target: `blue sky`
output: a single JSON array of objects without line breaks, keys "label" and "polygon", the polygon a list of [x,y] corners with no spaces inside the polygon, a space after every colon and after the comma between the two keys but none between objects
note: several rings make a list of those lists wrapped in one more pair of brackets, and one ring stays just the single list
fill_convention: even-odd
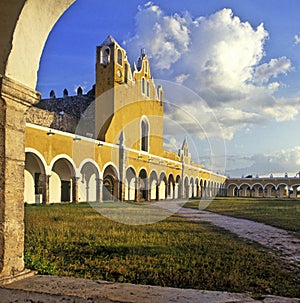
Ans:
[{"label": "blue sky", "polygon": [[[250,174],[267,175],[282,175],[287,171],[291,176],[300,171],[300,144],[299,140],[300,118],[300,0],[294,0],[253,0],[219,1],[189,0],[155,1],[151,2],[134,0],[124,1],[77,0],[75,4],[64,14],[50,34],[41,59],[37,89],[47,98],[51,89],[55,90],[57,96],[61,96],[65,87],[72,95],[80,84],[86,93],[94,84],[95,48],[103,42],[108,35],[112,35],[126,50],[131,64],[137,60],[141,48],[145,47],[150,60],[153,77],[174,82],[192,90],[204,100],[210,111],[210,118],[203,127],[206,131],[206,138],[201,137],[201,130],[191,144],[198,156],[197,160],[210,168],[208,162],[212,152],[209,147],[216,146],[218,156],[226,158],[226,166],[217,164],[213,169],[222,171],[226,168],[226,175],[237,176]],[[204,119],[202,104],[193,101],[177,100],[177,104],[183,111],[169,114],[170,121],[175,114],[178,121],[182,120],[187,132],[197,134],[194,126],[184,122],[183,112],[188,112],[201,123]],[[182,137],[169,137],[174,147],[179,147]]]}]

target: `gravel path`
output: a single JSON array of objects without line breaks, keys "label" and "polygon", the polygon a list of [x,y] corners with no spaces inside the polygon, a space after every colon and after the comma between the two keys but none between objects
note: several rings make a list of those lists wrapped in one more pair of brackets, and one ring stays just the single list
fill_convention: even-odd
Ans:
[{"label": "gravel path", "polygon": [[282,257],[298,268],[300,268],[300,239],[296,237],[291,233],[285,230],[277,228],[264,224],[244,219],[240,219],[205,211],[187,208],[178,208],[177,213],[178,214],[190,220],[197,221],[203,221],[212,223],[212,224],[223,228],[241,237],[249,239],[276,250],[281,253]]}]

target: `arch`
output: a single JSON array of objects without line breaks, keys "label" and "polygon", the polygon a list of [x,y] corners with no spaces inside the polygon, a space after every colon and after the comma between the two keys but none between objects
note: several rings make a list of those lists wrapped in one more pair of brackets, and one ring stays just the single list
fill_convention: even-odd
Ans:
[{"label": "arch", "polygon": [[76,202],[77,196],[76,198],[75,169],[74,165],[67,157],[58,157],[56,160],[51,162],[51,176],[49,182],[49,203],[66,202]]},{"label": "arch", "polygon": [[167,191],[167,198],[170,199],[174,199],[175,197],[175,181],[174,177],[172,173],[170,173],[168,178]]},{"label": "arch", "polygon": [[134,168],[132,167],[128,167],[126,171],[125,186],[125,200],[130,201],[136,201],[137,197],[136,196],[136,172]]},{"label": "arch", "polygon": [[116,175],[117,173],[117,178],[120,179],[119,171],[115,163],[114,163],[110,161],[108,163],[107,161],[103,167],[102,172],[102,176],[100,177],[104,178],[104,171],[108,168],[106,167],[112,166],[114,168]]},{"label": "arch", "polygon": [[138,191],[139,189],[138,196],[138,201],[148,201],[149,199],[149,192],[148,179],[148,175],[146,169],[142,168],[139,173],[139,184]]},{"label": "arch", "polygon": [[46,174],[50,174],[51,170],[49,170],[49,166],[48,166],[46,161],[43,155],[38,151],[36,149],[30,148],[26,147],[28,148],[25,148],[25,153],[31,153],[36,155],[42,163],[43,167],[45,168],[45,172]]},{"label": "arch", "polygon": [[53,169],[53,165],[54,167],[55,162],[61,159],[65,159],[69,162],[70,162],[74,170],[75,174],[74,176],[76,176],[76,172],[77,172],[76,166],[74,161],[69,155],[65,154],[60,154],[56,156],[51,160],[49,167],[49,169],[50,173]]},{"label": "arch", "polygon": [[100,49],[100,56],[99,60],[100,64],[106,65],[110,63],[110,48],[107,46],[105,46]]},{"label": "arch", "polygon": [[251,197],[252,193],[251,195],[252,188],[250,184],[246,183],[243,183],[238,187],[239,191],[239,196],[244,197]]},{"label": "arch", "polygon": [[25,154],[25,158],[24,181],[24,202],[29,203],[39,203],[46,202],[47,199],[46,194],[46,173],[45,160],[36,153],[27,151]]},{"label": "arch", "polygon": [[275,184],[271,183],[267,183],[264,187],[265,195],[265,197],[269,197],[267,198],[273,197],[277,197],[277,186],[276,188]]},{"label": "arch", "polygon": [[227,188],[227,196],[232,197],[234,197],[238,195],[237,190],[238,192],[238,188],[237,184],[233,183],[232,183],[228,185]]},{"label": "arch", "polygon": [[122,66],[123,64],[123,55],[121,49],[118,49],[117,52],[117,63]]},{"label": "arch", "polygon": [[20,4],[13,3],[8,13],[7,10],[7,1],[1,1],[0,8],[5,18],[1,23],[3,35],[1,31],[1,40],[5,39],[1,44],[1,50],[4,49],[6,59],[2,64],[0,72],[26,86],[35,89],[37,80],[37,73],[42,52],[50,31],[61,16],[71,5],[76,0],[64,0],[44,1],[42,6],[40,0],[29,0],[25,1],[16,1]]},{"label": "arch", "polygon": [[150,178],[150,200],[158,200],[159,198],[159,188],[158,179],[158,175],[156,171],[157,170],[152,170],[152,171],[149,178]]},{"label": "arch", "polygon": [[159,200],[163,200],[167,198],[167,179],[166,174],[165,172],[161,172],[159,179]]},{"label": "arch", "polygon": [[[0,65],[0,73],[2,76],[2,84],[0,89],[2,94],[4,87],[11,84],[10,94],[13,98],[10,99],[13,105],[17,104],[18,111],[14,118],[23,122],[23,109],[25,112],[25,107],[38,101],[39,95],[35,90],[40,59],[46,40],[51,30],[59,18],[75,0],[59,0],[49,1],[29,0],[21,0],[19,1],[0,1],[0,10],[2,13],[0,20],[0,52],[1,56]],[[19,180],[18,189],[19,195],[12,195],[9,199],[9,203],[6,203],[7,196],[2,196],[3,201],[1,212],[6,214],[2,224],[3,228],[0,232],[0,240],[1,244],[0,251],[0,277],[16,276],[24,271],[24,224],[23,220],[18,220],[24,216],[24,209],[22,205],[22,201],[19,196],[24,189],[24,173],[18,170],[15,173],[15,178]],[[8,159],[7,154],[16,155],[10,152],[16,147],[8,142],[4,142],[2,151],[4,160]],[[18,130],[17,139],[21,145],[25,143],[25,123],[20,123]],[[13,189],[6,177],[2,183],[0,191]],[[8,160],[25,159],[25,151],[20,149],[18,157],[14,156]],[[8,124],[13,122],[9,116],[3,125],[4,130]],[[1,168],[1,174],[6,173],[4,164]]]},{"label": "arch", "polygon": [[252,197],[264,197],[264,186],[260,183],[254,183],[252,186]]},{"label": "arch", "polygon": [[100,200],[99,186],[100,172],[99,168],[96,162],[91,159],[85,159],[81,164],[79,169],[80,173],[80,175],[78,185],[78,190],[79,194],[78,201],[95,202]]},{"label": "arch", "polygon": [[103,196],[103,201],[114,201],[118,199],[119,187],[119,179],[118,170],[111,164],[106,165],[106,166],[103,171],[103,186],[102,190]]}]

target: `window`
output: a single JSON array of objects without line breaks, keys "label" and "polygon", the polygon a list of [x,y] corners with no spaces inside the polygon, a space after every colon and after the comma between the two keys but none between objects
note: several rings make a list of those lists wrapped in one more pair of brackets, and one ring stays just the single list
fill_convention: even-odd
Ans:
[{"label": "window", "polygon": [[103,47],[100,52],[100,63],[106,65],[106,64],[110,63],[110,51],[109,47]]},{"label": "window", "polygon": [[147,97],[150,97],[150,84],[148,80],[147,83]]},{"label": "window", "polygon": [[141,150],[144,151],[148,152],[149,150],[149,126],[148,122],[144,117],[141,122]]},{"label": "window", "polygon": [[122,52],[119,48],[117,54],[117,61],[119,65],[122,65],[123,63],[122,56]]},{"label": "window", "polygon": [[146,79],[142,78],[142,94],[145,95],[145,80]]}]

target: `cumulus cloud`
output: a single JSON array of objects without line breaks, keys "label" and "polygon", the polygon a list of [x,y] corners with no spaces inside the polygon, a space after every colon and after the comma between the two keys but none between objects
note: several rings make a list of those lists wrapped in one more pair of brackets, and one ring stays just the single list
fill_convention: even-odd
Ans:
[{"label": "cumulus cloud", "polygon": [[255,68],[255,73],[254,77],[255,81],[262,83],[264,83],[268,82],[271,77],[275,77],[275,78],[280,74],[286,74],[292,70],[292,66],[291,62],[288,58],[284,57],[283,57],[276,59],[271,59],[270,63],[265,63],[260,65]]},{"label": "cumulus cloud", "polygon": [[[152,73],[156,78],[164,78],[186,86],[196,92],[214,112],[222,131],[210,131],[211,135],[224,135],[228,139],[232,139],[236,130],[242,127],[248,129],[254,124],[262,124],[274,119],[278,121],[284,121],[292,119],[299,113],[299,106],[296,102],[290,104],[291,100],[277,99],[273,95],[282,86],[279,76],[284,76],[293,70],[292,62],[287,57],[273,58],[267,62],[263,62],[265,55],[265,44],[269,38],[269,34],[262,23],[255,28],[248,22],[244,22],[229,9],[225,8],[209,16],[192,17],[187,11],[182,14],[165,15],[163,9],[149,1],[145,6],[140,6],[136,18],[136,32],[132,38],[124,42],[130,52],[144,47],[151,61]],[[198,121],[203,121],[203,116],[200,105],[195,102],[188,102],[184,97],[176,101],[179,106],[192,113]],[[282,106],[286,106],[286,110],[282,113]],[[299,35],[294,39],[298,44]],[[188,128],[188,123],[183,122]],[[212,125],[215,121],[210,121]]]},{"label": "cumulus cloud", "polygon": [[148,2],[144,7],[140,7],[135,19],[136,25],[136,35],[124,44],[128,44],[134,48],[146,48],[153,62],[153,67],[159,70],[165,70],[170,68],[172,64],[178,61],[182,54],[187,52],[189,48],[189,30],[186,18],[177,14],[170,16],[165,15],[162,10],[151,2]]}]

